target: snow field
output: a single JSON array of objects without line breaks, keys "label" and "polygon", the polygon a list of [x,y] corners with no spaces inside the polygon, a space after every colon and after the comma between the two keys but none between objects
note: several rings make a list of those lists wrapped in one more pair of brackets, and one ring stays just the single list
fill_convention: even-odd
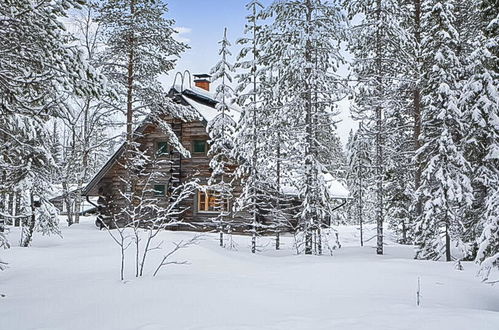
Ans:
[{"label": "snow field", "polygon": [[[259,239],[261,252],[255,255],[249,253],[250,237],[234,236],[239,251],[232,251],[218,247],[217,234],[207,234],[199,245],[181,251],[173,259],[190,261],[188,266],[171,265],[164,268],[156,278],[151,275],[170,242],[191,238],[195,233],[183,232],[164,232],[160,238],[166,242],[163,251],[154,251],[150,256],[145,277],[137,279],[133,276],[133,249],[128,250],[126,282],[119,282],[119,249],[106,232],[95,229],[91,219],[85,219],[82,224],[63,229],[64,238],[35,236],[33,247],[27,249],[16,247],[2,252],[2,258],[9,262],[9,270],[0,273],[0,293],[7,295],[0,299],[0,330],[73,330],[102,329],[139,330],[182,329],[196,330],[299,329],[397,329],[460,329],[499,330],[499,288],[482,284],[474,275],[477,269],[473,263],[463,263],[464,271],[455,271],[453,263],[422,261],[413,260],[413,248],[392,243],[386,245],[386,256],[375,256],[375,239],[368,241],[366,247],[358,247],[358,233],[354,226],[339,227],[343,247],[332,256],[297,256],[293,254],[292,237],[284,237],[282,251],[273,251],[271,238]],[[417,277],[421,278],[421,307],[416,305]],[[8,236],[14,244],[18,233],[14,229]],[[366,239],[374,235],[374,228],[367,228]]]}]

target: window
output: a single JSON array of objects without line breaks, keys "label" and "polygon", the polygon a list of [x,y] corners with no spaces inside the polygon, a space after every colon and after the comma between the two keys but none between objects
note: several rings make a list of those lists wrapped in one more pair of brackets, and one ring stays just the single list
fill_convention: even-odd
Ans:
[{"label": "window", "polygon": [[161,141],[163,142],[157,142],[157,155],[159,156],[163,156],[168,154],[169,150],[168,144],[169,143]]},{"label": "window", "polygon": [[154,195],[159,197],[160,196],[165,196],[166,188],[166,186],[164,185],[154,185]]},{"label": "window", "polygon": [[198,212],[219,212],[221,208],[224,211],[228,210],[229,205],[229,201],[225,200],[222,204],[214,191],[208,191],[198,191]]},{"label": "window", "polygon": [[202,140],[194,140],[193,143],[193,153],[204,154],[206,153],[206,141]]}]

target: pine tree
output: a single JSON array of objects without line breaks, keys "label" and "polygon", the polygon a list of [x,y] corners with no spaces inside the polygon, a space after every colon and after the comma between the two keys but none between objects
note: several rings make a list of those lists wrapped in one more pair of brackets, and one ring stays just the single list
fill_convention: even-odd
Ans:
[{"label": "pine tree", "polygon": [[274,19],[270,27],[274,36],[270,42],[272,53],[268,54],[274,61],[274,69],[280,72],[279,88],[283,93],[282,97],[286,103],[286,111],[283,115],[288,123],[292,123],[294,127],[287,128],[296,131],[294,135],[296,150],[301,150],[301,161],[297,162],[293,171],[296,175],[297,186],[301,187],[300,196],[302,200],[301,210],[299,215],[301,231],[304,235],[304,250],[306,254],[322,253],[321,228],[331,211],[329,194],[323,176],[327,171],[319,156],[319,152],[323,147],[318,138],[319,131],[326,127],[330,128],[336,111],[335,103],[344,97],[343,87],[336,73],[337,68],[343,61],[338,42],[344,39],[344,17],[337,3],[318,0],[305,0],[292,2],[275,1],[267,10],[267,17]]},{"label": "pine tree", "polygon": [[[223,239],[223,232],[226,227],[231,225],[228,219],[231,216],[229,202],[233,200],[233,188],[232,183],[235,164],[232,160],[234,146],[233,139],[236,123],[231,114],[230,107],[234,92],[230,85],[232,82],[231,72],[233,71],[233,65],[228,62],[231,55],[229,48],[231,45],[227,37],[227,29],[225,29],[223,39],[219,42],[220,46],[219,54],[221,58],[220,60],[211,71],[213,82],[221,81],[217,87],[215,97],[218,102],[216,106],[219,114],[208,123],[207,130],[210,137],[210,149],[207,155],[211,157],[210,163],[210,167],[212,171],[208,184],[210,190],[215,192],[216,198],[216,203],[215,208],[220,214],[213,221],[219,230],[220,236],[220,246],[224,246]],[[230,232],[230,228],[226,229]]]},{"label": "pine tree", "polygon": [[[64,161],[60,161],[61,166],[58,180],[62,182],[68,205],[67,210],[68,224],[79,223],[79,217],[82,200],[81,192],[83,187],[102,166],[108,160],[107,148],[113,137],[110,137],[110,130],[117,125],[118,111],[114,108],[106,106],[108,102],[114,98],[113,90],[107,89],[105,94],[101,98],[72,96],[71,101],[72,106],[65,111],[62,116],[62,121],[65,126],[64,131],[68,133],[67,143],[65,143]],[[87,59],[98,73],[102,70],[103,64],[100,60],[103,47],[102,40],[102,30],[100,24],[95,21],[97,13],[97,2],[87,2],[79,11],[71,11],[71,29],[76,39],[76,43],[83,51]]]},{"label": "pine tree", "polygon": [[351,212],[354,216],[353,223],[358,224],[360,231],[360,244],[362,247],[364,242],[363,229],[364,224],[370,222],[370,219],[374,218],[373,213],[373,204],[369,197],[371,194],[370,189],[374,178],[373,174],[372,157],[373,150],[361,123],[358,130],[354,134],[351,130],[347,146],[348,168],[348,173],[347,182],[352,200],[348,205],[352,208]]},{"label": "pine tree", "polygon": [[480,23],[478,33],[475,37],[474,50],[471,55],[467,69],[471,74],[464,85],[461,102],[465,110],[465,119],[470,125],[465,137],[468,147],[467,156],[473,168],[472,177],[472,182],[475,199],[474,211],[467,227],[470,232],[467,238],[476,240],[477,247],[476,254],[476,261],[482,264],[480,274],[484,280],[491,280],[492,273],[499,270],[499,189],[499,126],[499,54],[498,50],[499,44],[499,10],[497,6],[497,1],[478,1],[477,14]]},{"label": "pine tree", "polygon": [[[159,76],[167,73],[174,68],[177,59],[186,48],[184,44],[175,40],[173,36],[175,32],[173,28],[174,21],[165,17],[167,6],[162,0],[107,0],[100,5],[97,20],[103,28],[105,48],[99,61],[104,63],[102,71],[108,79],[117,96],[116,101],[108,105],[120,111],[126,110],[126,146],[125,157],[127,161],[124,165],[127,170],[127,177],[123,178],[125,185],[121,193],[128,196],[140,196],[137,178],[134,173],[139,172],[142,161],[140,156],[142,152],[134,141],[138,136],[133,133],[134,125],[137,119],[145,119],[157,123],[168,139],[169,146],[180,157],[190,157],[190,153],[184,147],[168,122],[169,117],[185,121],[199,120],[199,115],[194,109],[174,103],[172,99],[168,97],[158,80]],[[134,208],[131,203],[128,208]],[[127,213],[132,215],[132,209]],[[127,215],[124,211],[125,220]]]},{"label": "pine tree", "polygon": [[257,238],[263,226],[263,211],[265,207],[262,202],[267,185],[266,174],[261,163],[260,147],[263,138],[262,131],[262,106],[259,65],[261,65],[261,35],[262,27],[259,22],[263,5],[258,0],[252,0],[245,6],[249,12],[245,26],[245,32],[247,36],[237,40],[242,46],[236,66],[244,71],[237,75],[238,83],[238,101],[243,110],[240,119],[236,128],[234,156],[238,164],[236,175],[242,186],[242,191],[236,202],[235,211],[248,214],[247,222],[251,236],[251,252],[256,254],[257,246]]},{"label": "pine tree", "polygon": [[[452,1],[433,0],[426,2],[424,9],[423,31],[425,31],[422,43],[425,64],[424,73],[423,103],[425,107],[422,118],[423,129],[422,134],[423,145],[419,152],[425,165],[420,190],[424,212],[416,227],[416,242],[419,247],[416,257],[437,260],[445,254],[446,261],[452,261],[451,240],[454,240],[461,250],[461,258],[467,254],[466,248],[461,244],[462,216],[465,209],[472,201],[470,180],[467,175],[470,166],[464,157],[460,140],[464,134],[463,116],[459,106],[458,76],[461,64],[456,54],[456,47],[459,41],[459,36],[454,26],[454,7]],[[441,240],[444,235],[445,241]]]},{"label": "pine tree", "polygon": [[394,107],[394,109],[390,109],[387,116],[387,131],[391,133],[386,137],[386,152],[385,189],[386,201],[385,205],[386,221],[397,236],[398,242],[405,244],[410,244],[413,240],[414,215],[411,211],[415,197],[414,194],[414,156],[412,144],[413,140],[412,132],[410,128],[411,114],[400,107]]},{"label": "pine tree", "polygon": [[[177,118],[185,119],[194,115],[188,112],[187,108],[175,106],[158,81],[158,77],[162,74],[166,74],[173,69],[177,59],[186,48],[186,44],[176,41],[173,37],[175,32],[173,28],[174,21],[163,16],[168,12],[166,4],[159,0],[106,0],[99,8],[99,14],[96,20],[102,25],[106,47],[99,61],[104,62],[103,72],[116,91],[119,102],[113,106],[121,111],[126,107],[126,123],[127,141],[131,144],[134,120],[140,116],[149,115],[172,115]],[[184,154],[187,154],[169,125],[164,125],[173,146]]]},{"label": "pine tree", "polygon": [[390,113],[400,106],[400,98],[397,91],[401,74],[406,70],[404,61],[398,59],[406,57],[403,50],[408,38],[405,31],[401,25],[404,7],[400,5],[398,0],[381,1],[356,0],[344,2],[351,18],[358,14],[362,14],[363,20],[352,29],[352,41],[349,47],[355,57],[353,64],[353,71],[359,81],[354,99],[354,111],[355,115],[366,122],[367,127],[372,128],[371,132],[376,148],[374,166],[376,170],[376,207],[377,239],[377,254],[383,254],[383,226],[385,215],[385,177],[387,152],[386,148],[387,126],[386,121]]},{"label": "pine tree", "polygon": [[77,95],[83,97],[100,95],[102,79],[87,64],[82,53],[78,48],[70,45],[71,38],[65,31],[59,19],[66,16],[66,10],[79,6],[79,1],[65,0],[56,2],[50,1],[41,1],[35,6],[29,0],[13,1],[8,0],[0,3],[0,64],[2,68],[0,75],[0,122],[0,198],[4,197],[6,192],[10,194],[17,193],[22,198],[29,221],[22,244],[27,247],[31,242],[34,231],[38,229],[43,232],[57,231],[57,219],[49,202],[47,194],[50,190],[50,179],[56,165],[50,151],[48,133],[45,124],[53,117],[58,117],[67,106],[66,99],[69,95]]},{"label": "pine tree", "polygon": [[421,100],[422,66],[421,42],[422,37],[421,33],[422,29],[421,23],[422,17],[422,10],[421,6],[422,0],[412,0],[413,8],[409,8],[408,12],[413,13],[413,18],[406,20],[409,32],[411,49],[409,56],[413,63],[410,76],[413,80],[412,97],[413,123],[413,148],[414,166],[413,171],[414,175],[413,196],[412,208],[414,211],[414,216],[419,218],[422,214],[422,204],[420,199],[416,196],[421,184],[422,170],[422,163],[417,152],[421,147],[421,132],[422,128],[421,117],[422,107]]}]

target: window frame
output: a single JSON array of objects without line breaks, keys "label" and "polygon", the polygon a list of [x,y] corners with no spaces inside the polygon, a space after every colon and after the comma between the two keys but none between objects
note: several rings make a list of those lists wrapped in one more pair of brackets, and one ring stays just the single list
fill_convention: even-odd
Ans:
[{"label": "window frame", "polygon": [[[191,143],[192,149],[192,154],[195,155],[205,155],[207,154],[208,148],[207,140],[195,139],[196,140],[192,140],[192,145]],[[196,151],[196,143],[198,142],[202,142],[204,145],[204,151],[200,152],[201,151]]]},{"label": "window frame", "polygon": [[[209,210],[210,202],[210,197],[214,198],[214,202],[216,203],[216,197],[213,196],[214,191],[210,190],[198,190],[197,193],[197,212],[199,213],[210,214],[219,214],[222,212],[230,212],[230,203],[229,199],[227,199],[226,204],[226,209],[224,210],[219,211],[215,210]],[[201,208],[201,199],[202,193],[205,197],[204,198],[204,206],[202,210]]]},{"label": "window frame", "polygon": [[[154,184],[153,187],[153,192],[155,197],[165,197],[166,195],[166,184]],[[159,187],[163,187],[162,189],[158,190],[156,188]],[[160,191],[161,191],[161,193],[157,193]]]},{"label": "window frame", "polygon": [[[170,146],[168,142],[169,141],[157,141],[156,143],[156,147],[155,152],[158,157],[164,157],[169,155],[170,151]],[[160,153],[160,149],[159,145],[164,143],[166,146],[166,151]]]}]

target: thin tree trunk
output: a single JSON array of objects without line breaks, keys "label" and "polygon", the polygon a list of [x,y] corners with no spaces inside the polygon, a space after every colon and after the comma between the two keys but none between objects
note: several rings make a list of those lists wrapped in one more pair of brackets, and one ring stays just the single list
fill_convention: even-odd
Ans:
[{"label": "thin tree trunk", "polygon": [[[127,131],[127,140],[130,144],[132,142],[133,108],[133,94],[134,72],[135,51],[134,46],[135,37],[133,34],[129,36],[130,42],[130,50],[128,55],[127,78]],[[135,0],[130,1],[130,11],[132,17],[135,13]]]},{"label": "thin tree trunk", "polygon": [[136,272],[135,276],[138,277],[139,277],[139,262],[140,250],[140,246],[139,231],[138,233],[139,228],[135,227],[137,228],[134,228],[135,233],[135,243],[136,247],[135,264]]},{"label": "thin tree trunk", "polygon": [[[280,132],[278,132],[277,135],[277,147],[276,154],[277,158],[276,163],[276,185],[277,193],[276,208],[277,212],[276,216],[280,218],[281,220],[280,207],[280,193],[281,169],[281,163],[280,159],[281,155],[280,136]],[[276,250],[280,250],[280,238],[281,222],[280,220],[276,222],[278,226],[276,234]]]},{"label": "thin tree trunk", "polygon": [[[308,203],[312,202],[315,203],[315,201],[311,201],[313,178],[313,165],[310,158],[312,150],[313,137],[312,124],[312,93],[310,83],[311,68],[308,64],[312,64],[312,46],[309,39],[307,40],[305,48],[305,62],[307,63],[307,67],[305,70],[305,84],[304,88],[306,95],[305,111],[306,139],[305,155],[306,161],[305,160],[306,174],[306,186],[305,197]],[[305,254],[312,254],[313,242],[313,237],[312,232],[315,218],[314,209],[312,212],[306,214],[304,219],[305,241]],[[306,8],[306,24],[308,24],[308,29],[307,34],[310,35],[309,26],[312,19],[312,6],[310,0],[306,0],[305,4]]]},{"label": "thin tree trunk", "polygon": [[407,238],[407,228],[406,223],[403,219],[402,224],[402,238],[403,242],[401,243],[406,244],[407,244],[408,239]]},{"label": "thin tree trunk", "polygon": [[79,219],[81,208],[81,200],[82,198],[81,193],[82,183],[78,181],[75,199],[74,210],[74,222],[75,224],[79,224]]},{"label": "thin tree trunk", "polygon": [[88,118],[90,107],[90,99],[87,99],[84,107],[83,120],[83,130],[82,134],[83,138],[82,159],[81,169],[78,174],[78,178],[76,191],[75,202],[75,215],[74,222],[79,224],[79,219],[80,215],[82,200],[82,191],[83,183],[87,180],[88,174],[88,156],[89,154],[88,141],[90,137],[88,135]]},{"label": "thin tree trunk", "polygon": [[[14,203],[15,199],[15,193],[10,191],[9,196],[7,210],[7,214],[11,215],[15,215],[15,207]],[[8,223],[10,223],[13,224],[14,220],[10,220],[12,221]]]},{"label": "thin tree trunk", "polygon": [[21,194],[18,192],[16,192],[15,195],[15,210],[14,215],[20,215],[21,213]]},{"label": "thin tree trunk", "polygon": [[446,261],[449,262],[452,260],[451,257],[451,243],[449,229],[450,231],[449,220],[448,216],[446,216],[445,221],[445,243]]},{"label": "thin tree trunk", "polygon": [[120,278],[122,282],[124,280],[124,276],[125,260],[125,251],[124,242],[122,239],[121,251],[121,256],[120,273]]},{"label": "thin tree trunk", "polygon": [[253,80],[253,119],[253,148],[252,167],[253,181],[252,194],[253,212],[252,235],[251,252],[256,254],[256,240],[257,232],[258,218],[257,209],[258,211],[257,202],[258,204],[256,193],[256,182],[258,157],[257,146],[258,146],[257,139],[257,117],[256,113],[257,109],[257,98],[256,94],[257,90],[257,76],[256,57],[257,53],[256,38],[256,17],[257,13],[256,10],[256,6],[253,6],[253,15],[254,19],[253,24],[253,64],[252,68]]},{"label": "thin tree trunk", "polygon": [[152,229],[149,229],[149,233],[148,237],[144,250],[142,257],[142,260],[140,265],[140,269],[139,276],[143,276],[143,272],[144,270],[147,253],[149,252],[150,244],[152,240],[155,235],[153,237]]},{"label": "thin tree trunk", "polygon": [[65,177],[63,183],[62,181],[63,191],[63,204],[67,205],[66,206],[66,208],[67,216],[66,214],[68,226],[71,226],[73,223],[73,218],[71,208],[71,201],[70,197],[69,186],[66,178]]},{"label": "thin tree trunk", "polygon": [[362,179],[362,164],[360,164],[359,172],[359,199],[358,206],[360,231],[360,242],[361,248],[364,244],[363,239],[363,199],[362,193],[363,189],[362,184],[363,184]]},{"label": "thin tree trunk", "polygon": [[[358,162],[359,162],[358,166],[359,192],[358,209],[359,215],[360,237],[360,242],[361,248],[364,244],[363,239],[363,162],[362,158],[358,158]],[[359,138],[363,138],[361,136],[363,128],[362,122],[360,123],[359,124]],[[359,153],[359,150],[355,152]]]},{"label": "thin tree trunk", "polygon": [[[414,31],[416,44],[418,48],[416,61],[415,65],[417,66],[416,71],[416,79],[415,88],[413,92],[414,124],[414,130],[413,134],[414,144],[414,152],[417,152],[421,146],[420,140],[421,130],[421,93],[419,85],[419,72],[421,60],[419,57],[419,47],[421,44],[421,0],[414,0],[415,10],[415,14],[414,18],[415,24]],[[414,191],[417,191],[421,185],[422,167],[419,155],[416,160],[416,166],[414,178]],[[415,207],[416,217],[422,216],[422,202],[418,200]]]},{"label": "thin tree trunk", "polygon": [[[376,158],[377,180],[377,203],[376,212],[377,234],[377,247],[376,251],[378,255],[383,254],[383,173],[383,150],[382,145],[383,121],[383,109],[381,104],[376,105],[376,124],[377,128],[376,137]],[[376,57],[378,88],[378,93],[379,93],[377,102],[380,103],[383,96],[382,77],[383,72],[382,63],[382,46],[381,33],[378,26],[376,33]],[[381,0],[377,0],[377,21],[381,22],[382,17],[381,16]]]},{"label": "thin tree trunk", "polygon": [[22,242],[22,246],[24,247],[28,247],[31,243],[34,232],[35,224],[36,219],[35,212],[34,198],[33,193],[30,193],[30,197],[31,211],[30,221],[28,225],[28,228],[26,232],[26,236],[24,238]]},{"label": "thin tree trunk", "polygon": [[[129,200],[129,205],[124,206],[130,209],[129,215],[132,211],[135,197],[134,198],[135,183],[130,170],[133,166],[132,162],[134,157],[133,148],[134,150],[133,141],[133,112],[134,80],[135,66],[134,68],[135,56],[135,42],[134,27],[133,25],[131,35],[127,36],[129,43],[129,47],[127,69],[127,101],[126,124],[126,130],[127,134],[126,138],[125,159],[126,168],[125,177],[125,194]],[[135,14],[135,0],[130,0],[130,14],[133,18]],[[134,220],[127,215],[128,219],[124,219],[125,223]]]}]

